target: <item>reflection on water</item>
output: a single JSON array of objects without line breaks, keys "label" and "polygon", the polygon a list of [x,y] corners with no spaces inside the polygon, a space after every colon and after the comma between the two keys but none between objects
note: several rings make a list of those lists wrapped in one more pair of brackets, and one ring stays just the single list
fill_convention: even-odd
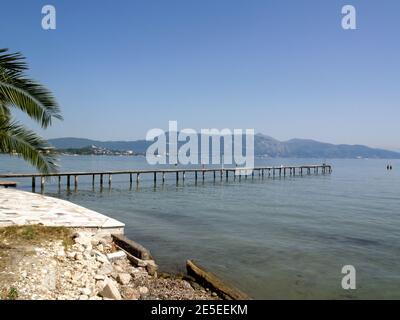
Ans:
[{"label": "reflection on water", "polygon": [[[101,190],[97,179],[93,187],[91,179],[80,177],[78,187],[67,192],[63,180],[59,190],[55,180],[46,184],[44,192],[85,206],[116,218],[126,223],[126,234],[150,249],[163,269],[167,271],[183,271],[186,259],[194,259],[257,298],[400,298],[400,263],[398,257],[400,250],[400,200],[399,195],[400,161],[391,161],[394,170],[386,171],[386,160],[331,160],[334,167],[332,175],[327,175],[279,178],[257,177],[239,180],[213,179],[211,174],[196,184],[190,174],[186,174],[186,180],[177,184],[173,175],[168,176],[164,184],[159,180],[155,186],[152,182],[152,176],[144,177],[137,185],[135,179],[130,186],[129,176],[114,176],[110,188],[107,178]],[[62,171],[141,169],[146,166],[144,157],[62,157]],[[342,265],[353,264],[357,270],[357,290],[347,291],[341,289]],[[21,162],[5,156],[0,156],[2,171],[27,172],[28,168]],[[259,159],[257,165],[323,163],[319,160],[299,159]],[[30,179],[20,181],[20,187],[30,190]]]}]

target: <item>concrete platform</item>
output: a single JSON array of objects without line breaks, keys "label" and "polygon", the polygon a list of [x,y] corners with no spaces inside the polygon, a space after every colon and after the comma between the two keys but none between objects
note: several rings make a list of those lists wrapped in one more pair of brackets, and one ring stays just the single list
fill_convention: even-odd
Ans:
[{"label": "concrete platform", "polygon": [[110,233],[123,234],[125,224],[97,212],[72,203],[68,201],[14,189],[0,188],[0,227],[16,225],[41,224],[45,226],[58,226],[80,228],[84,228],[107,229]]}]

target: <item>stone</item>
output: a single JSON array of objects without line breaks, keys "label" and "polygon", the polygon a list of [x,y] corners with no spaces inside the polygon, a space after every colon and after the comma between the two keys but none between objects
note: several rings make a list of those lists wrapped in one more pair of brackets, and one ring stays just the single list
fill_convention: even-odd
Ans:
[{"label": "stone", "polygon": [[114,282],[108,279],[108,280],[105,285],[101,292],[98,294],[104,298],[112,299],[117,300],[121,300],[122,298],[120,293],[117,287],[114,283]]},{"label": "stone", "polygon": [[139,287],[139,292],[141,296],[147,296],[149,292],[149,289],[146,287],[143,286]]},{"label": "stone", "polygon": [[155,260],[145,260],[146,262],[146,271],[147,271],[149,275],[154,276],[155,276],[158,269],[158,267],[154,261]]},{"label": "stone", "polygon": [[97,246],[99,244],[100,240],[98,238],[94,237],[91,239],[91,245],[93,246]]},{"label": "stone", "polygon": [[130,274],[126,273],[119,273],[117,279],[120,284],[125,285],[129,284],[129,282],[130,282],[132,278],[131,278]]},{"label": "stone", "polygon": [[124,268],[119,265],[115,265],[114,268],[115,271],[121,273],[125,272],[124,271]]},{"label": "stone", "polygon": [[90,296],[91,294],[91,290],[88,288],[81,288],[80,291],[82,295]]},{"label": "stone", "polygon": [[71,259],[74,259],[75,257],[76,252],[70,251],[68,252],[67,253],[67,257]]},{"label": "stone", "polygon": [[118,251],[111,253],[107,254],[107,256],[108,260],[113,262],[114,261],[121,259],[123,259],[127,257],[126,253],[123,251]]},{"label": "stone", "polygon": [[79,298],[79,300],[88,300],[88,296],[86,295],[80,295]]},{"label": "stone", "polygon": [[124,298],[130,300],[139,300],[140,296],[140,294],[136,289],[129,287],[124,289]]},{"label": "stone", "polygon": [[77,237],[74,240],[76,244],[78,244],[86,246],[91,245],[91,238],[89,236],[81,235]]},{"label": "stone", "polygon": [[81,253],[76,253],[75,256],[75,260],[82,260],[83,258],[83,254]]},{"label": "stone", "polygon": [[98,271],[100,274],[108,275],[112,273],[113,271],[113,266],[109,263],[104,263],[100,268]]},{"label": "stone", "polygon": [[94,277],[95,280],[104,280],[106,278],[105,275],[99,274],[95,274]]},{"label": "stone", "polygon": [[95,250],[91,251],[96,255],[96,260],[102,263],[109,263],[108,257],[103,254]]},{"label": "stone", "polygon": [[57,252],[57,257],[64,257],[65,255],[65,251],[62,249]]}]

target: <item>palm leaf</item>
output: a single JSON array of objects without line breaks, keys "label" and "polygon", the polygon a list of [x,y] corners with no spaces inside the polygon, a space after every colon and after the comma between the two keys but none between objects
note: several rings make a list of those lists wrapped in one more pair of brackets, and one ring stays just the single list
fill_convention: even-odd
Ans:
[{"label": "palm leaf", "polygon": [[44,128],[48,127],[52,122],[52,118],[62,119],[59,106],[50,91],[40,84],[23,76],[23,72],[27,67],[24,59],[19,53],[11,54],[7,54],[5,49],[0,49],[0,102],[5,108],[14,107],[18,108],[40,124]]},{"label": "palm leaf", "polygon": [[51,146],[47,142],[35,133],[25,128],[16,122],[10,122],[5,116],[0,116],[0,152],[7,153],[16,153],[43,173],[48,173],[56,171],[57,168],[55,156],[42,151]]}]

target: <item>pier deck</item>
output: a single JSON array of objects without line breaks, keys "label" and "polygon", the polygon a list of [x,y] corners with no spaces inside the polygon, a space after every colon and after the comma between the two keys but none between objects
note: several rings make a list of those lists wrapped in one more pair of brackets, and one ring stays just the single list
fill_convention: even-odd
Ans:
[{"label": "pier deck", "polygon": [[156,169],[127,170],[111,171],[75,172],[61,172],[45,174],[37,173],[20,173],[0,174],[0,178],[8,178],[12,179],[21,178],[32,178],[32,189],[34,190],[36,186],[36,178],[40,178],[40,185],[43,189],[47,177],[58,177],[58,183],[61,184],[61,178],[66,176],[66,184],[68,189],[71,185],[71,177],[73,177],[75,187],[78,187],[78,176],[91,176],[93,186],[97,175],[99,178],[100,187],[104,185],[104,177],[108,177],[108,184],[111,185],[113,175],[128,175],[131,185],[133,181],[133,176],[136,176],[136,183],[139,183],[140,175],[149,174],[153,176],[154,184],[159,177],[163,183],[167,174],[176,176],[176,181],[185,180],[187,172],[194,174],[194,178],[197,182],[200,174],[200,179],[204,180],[206,173],[212,173],[214,180],[218,174],[222,180],[224,174],[227,180],[230,175],[235,179],[247,178],[249,176],[253,176],[284,177],[289,176],[317,174],[328,174],[332,172],[332,166],[327,164],[321,165],[307,165],[275,166],[248,168],[238,167],[216,168],[188,168]]}]

